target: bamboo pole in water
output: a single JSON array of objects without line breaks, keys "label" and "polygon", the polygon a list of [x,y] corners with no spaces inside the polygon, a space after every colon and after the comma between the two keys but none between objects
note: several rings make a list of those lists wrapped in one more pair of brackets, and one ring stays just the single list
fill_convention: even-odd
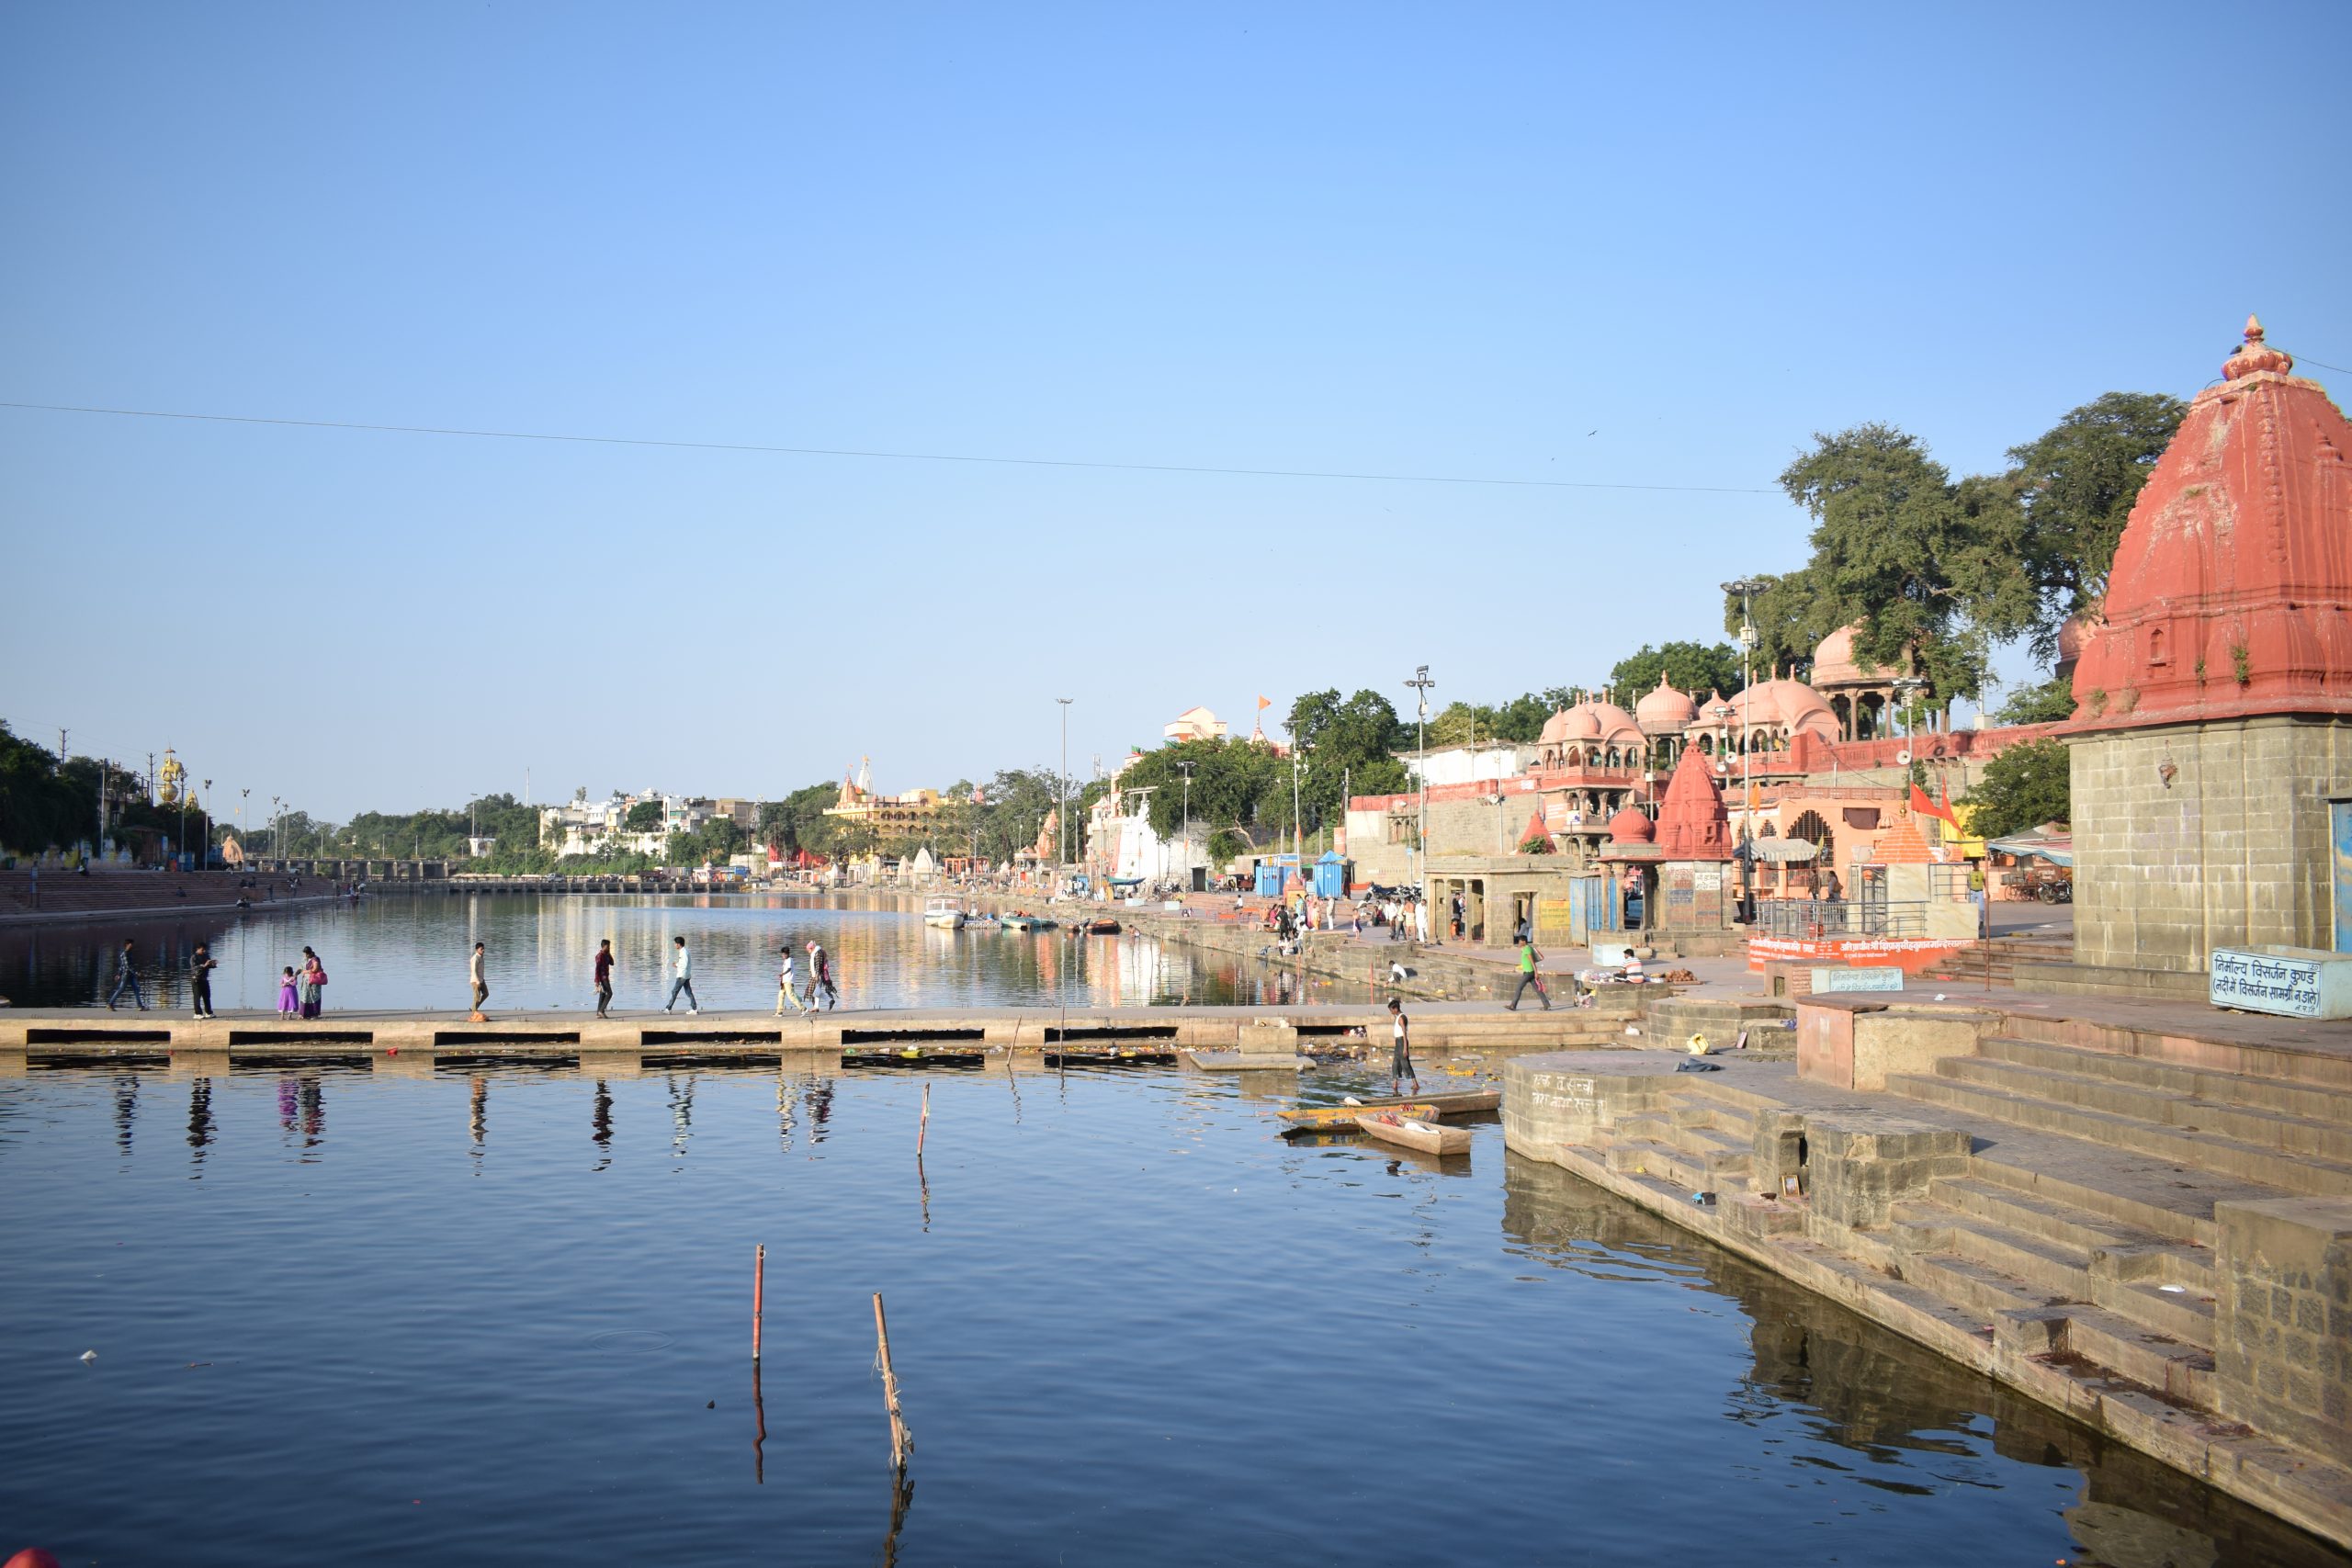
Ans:
[{"label": "bamboo pole in water", "polygon": [[882,1378],[888,1416],[890,1424],[893,1468],[903,1472],[913,1445],[902,1414],[899,1386],[892,1361],[882,1294],[877,1292],[873,1295],[874,1312],[877,1336],[877,1358]]},{"label": "bamboo pole in water", "polygon": [[764,1244],[757,1244],[755,1249],[754,1295],[752,1331],[752,1359],[756,1364],[761,1359],[763,1303]]},{"label": "bamboo pole in water", "polygon": [[919,1161],[923,1152],[929,1114],[929,1085],[926,1081],[922,1089],[917,1149]]}]

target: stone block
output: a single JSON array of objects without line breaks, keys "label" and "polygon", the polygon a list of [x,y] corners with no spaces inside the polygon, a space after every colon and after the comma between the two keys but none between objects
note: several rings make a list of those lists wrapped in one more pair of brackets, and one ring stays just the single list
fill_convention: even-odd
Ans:
[{"label": "stone block", "polygon": [[2352,1451],[2352,1427],[2346,1416],[2352,1401],[2352,1313],[2340,1309],[2352,1293],[2352,1198],[2298,1198],[2216,1204],[2215,1216],[2221,1234],[2214,1264],[2222,1284],[2216,1302],[2215,1403],[2224,1414],[2310,1451],[2336,1455]]},{"label": "stone block", "polygon": [[1814,1213],[1830,1225],[1867,1231],[1884,1227],[1894,1203],[1925,1199],[1934,1178],[1964,1174],[1973,1143],[1968,1134],[1898,1116],[1862,1111],[1815,1113],[1806,1120],[1810,1194]]}]

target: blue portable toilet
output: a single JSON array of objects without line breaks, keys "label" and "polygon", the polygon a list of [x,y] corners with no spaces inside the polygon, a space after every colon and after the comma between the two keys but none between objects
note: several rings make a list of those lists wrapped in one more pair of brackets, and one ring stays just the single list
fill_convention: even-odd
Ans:
[{"label": "blue portable toilet", "polygon": [[1259,897],[1277,898],[1282,895],[1286,867],[1279,861],[1271,858],[1259,861],[1256,865],[1254,889]]},{"label": "blue portable toilet", "polygon": [[1322,897],[1344,897],[1347,892],[1348,879],[1347,863],[1335,850],[1322,855],[1313,863],[1312,886],[1315,896]]}]

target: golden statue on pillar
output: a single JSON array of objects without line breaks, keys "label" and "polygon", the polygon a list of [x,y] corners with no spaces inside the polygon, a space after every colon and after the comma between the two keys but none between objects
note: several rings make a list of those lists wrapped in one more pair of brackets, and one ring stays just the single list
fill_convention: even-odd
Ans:
[{"label": "golden statue on pillar", "polygon": [[179,804],[186,779],[186,770],[178,761],[171,749],[167,748],[158,773],[158,803],[163,806],[174,806]]}]

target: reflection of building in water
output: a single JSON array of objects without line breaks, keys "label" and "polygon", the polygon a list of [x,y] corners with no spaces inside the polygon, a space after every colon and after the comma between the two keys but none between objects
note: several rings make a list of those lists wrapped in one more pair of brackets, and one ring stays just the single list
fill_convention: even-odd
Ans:
[{"label": "reflection of building in water", "polygon": [[192,1164],[200,1168],[206,1156],[205,1152],[213,1140],[215,1124],[211,1106],[211,1082],[209,1077],[199,1077],[191,1081],[187,1142],[192,1151]]},{"label": "reflection of building in water", "polygon": [[[2041,1405],[1668,1224],[1555,1166],[1508,1153],[1502,1224],[1508,1254],[1548,1267],[1620,1280],[1639,1269],[1731,1300],[1750,1321],[1751,1379],[1727,1394],[1735,1419],[1753,1424],[1787,1409],[1815,1416],[1811,1434],[1859,1455],[1856,1478],[1870,1485],[1948,1490],[1998,1483],[1968,1471],[1968,1458],[1984,1452],[1988,1417],[1992,1454],[2022,1464],[2075,1470],[2084,1478],[2083,1495],[2064,1515],[2080,1550],[2067,1558],[2077,1568],[2188,1568],[2218,1562],[2342,1566],[2340,1555],[2274,1517],[2191,1480]],[[1866,1474],[1866,1462],[1892,1463],[1905,1452],[1953,1457],[1883,1478]],[[1556,1371],[1563,1381],[1575,1376],[1572,1358],[1563,1356]],[[1676,1325],[1661,1314],[1661,1335]]]}]

